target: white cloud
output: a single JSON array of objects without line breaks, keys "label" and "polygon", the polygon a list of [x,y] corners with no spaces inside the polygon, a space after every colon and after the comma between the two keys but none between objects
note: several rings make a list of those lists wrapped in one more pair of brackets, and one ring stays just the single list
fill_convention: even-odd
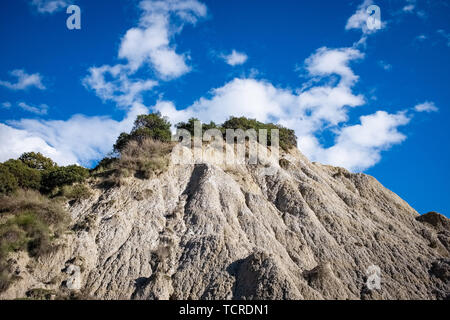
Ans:
[{"label": "white cloud", "polygon": [[0,123],[0,139],[2,142],[0,145],[0,161],[2,162],[12,158],[18,158],[22,153],[31,151],[40,152],[61,164],[69,164],[76,163],[76,159],[72,158],[68,155],[64,155],[46,143],[45,140],[30,133],[25,130],[20,130],[4,124]]},{"label": "white cloud", "polygon": [[19,102],[18,105],[21,108],[26,111],[40,115],[44,115],[47,114],[49,108],[48,105],[44,104],[38,105],[40,106],[35,106],[28,104],[24,102]]},{"label": "white cloud", "polygon": [[247,61],[248,57],[245,53],[237,52],[236,50],[232,50],[232,51],[230,54],[226,55],[222,54],[221,56],[225,61],[225,62],[231,66],[234,66],[243,64]]},{"label": "white cloud", "polygon": [[378,111],[374,114],[368,115],[360,117],[360,124],[344,127],[337,133],[337,137],[334,145],[329,148],[324,148],[320,146],[314,138],[307,142],[308,151],[312,160],[344,167],[352,171],[364,170],[376,164],[381,158],[381,151],[389,149],[392,145],[400,143],[407,137],[398,131],[398,127],[407,124],[410,120],[404,113],[390,114],[383,111]]},{"label": "white cloud", "polygon": [[[130,80],[129,78],[127,66],[123,65],[119,65],[111,66],[105,65],[100,67],[91,67],[89,70],[89,74],[83,80],[84,86],[95,91],[96,95],[104,101],[114,101],[118,106],[125,107],[131,106],[136,102],[142,102],[142,93],[149,90],[159,84],[153,80],[146,80],[138,79]],[[112,81],[105,80],[107,76],[112,77]]]},{"label": "white cloud", "polygon": [[46,13],[51,14],[57,12],[66,8],[74,1],[70,2],[67,0],[32,0],[31,4],[36,8],[39,13]]},{"label": "white cloud", "polygon": [[138,27],[128,30],[122,39],[119,51],[119,58],[128,59],[130,69],[134,71],[139,69],[142,65],[146,63],[152,67],[162,79],[168,79],[176,78],[190,71],[191,68],[186,64],[186,55],[176,53],[174,45],[170,43],[175,34],[180,32],[185,23],[195,24],[199,18],[206,16],[207,11],[206,6],[195,0],[182,0],[160,1],[145,0],[140,3],[140,6],[143,11]]},{"label": "white cloud", "polygon": [[146,66],[150,67],[158,77],[164,80],[174,79],[190,71],[190,67],[186,63],[187,55],[176,53],[175,48],[171,41],[176,34],[180,32],[186,23],[195,24],[199,18],[206,16],[207,7],[196,0],[175,0],[163,1],[145,0],[140,2],[139,6],[142,11],[138,26],[128,30],[121,40],[118,57],[127,61],[127,64],[105,65],[98,67],[90,67],[88,75],[82,80],[85,87],[92,90],[104,101],[114,101],[119,107],[128,107],[136,103],[142,103],[142,94],[158,85],[158,81],[151,79],[141,79],[134,77],[137,71]]},{"label": "white cloud", "polygon": [[392,69],[392,65],[382,60],[381,59],[378,63],[378,65],[382,68],[387,71],[390,71]]},{"label": "white cloud", "polygon": [[42,77],[39,73],[31,74],[27,74],[23,69],[17,69],[10,72],[11,76],[17,78],[17,82],[13,83],[8,81],[0,81],[0,86],[2,86],[12,90],[22,90],[26,89],[30,87],[35,87],[42,90],[46,89],[42,82]]},{"label": "white cloud", "polygon": [[148,113],[148,109],[144,106],[140,104],[135,104],[130,110],[122,121],[118,121],[114,120],[109,117],[87,117],[83,115],[75,115],[66,121],[56,120],[49,121],[29,119],[23,119],[19,121],[13,121],[9,123],[11,125],[0,124],[0,161],[4,161],[10,158],[15,158],[24,152],[34,151],[39,152],[54,159],[59,165],[66,165],[76,163],[85,165],[89,165],[91,161],[100,159],[106,154],[111,151],[114,143],[119,134],[124,131],[129,132],[137,115]]},{"label": "white cloud", "polygon": [[429,101],[422,103],[415,106],[414,109],[415,111],[420,112],[437,112],[438,110],[439,109],[435,106],[434,102],[427,102]]},{"label": "white cloud", "polygon": [[3,108],[8,109],[13,105],[9,102],[3,102],[2,105]]},{"label": "white cloud", "polygon": [[413,12],[416,7],[416,1],[414,0],[405,1],[408,3],[403,7],[402,11],[403,10],[405,12]]},{"label": "white cloud", "polygon": [[[212,90],[212,98],[202,98],[197,101],[187,109],[190,114],[198,115],[203,121],[214,120],[218,122],[223,122],[231,115],[255,118],[261,121],[269,121],[271,118],[278,117],[282,114],[283,108],[288,107],[295,102],[295,97],[288,91],[276,88],[268,82],[251,79],[234,79],[222,87]],[[159,110],[163,113],[163,108]]]},{"label": "white cloud", "polygon": [[[341,80],[335,85],[318,85],[295,91],[279,88],[264,80],[236,78],[219,88],[212,90],[209,98],[202,97],[190,106],[182,110],[177,110],[173,102],[161,101],[151,108],[169,117],[174,123],[196,117],[205,122],[214,121],[219,123],[231,116],[245,116],[265,122],[272,121],[294,129],[299,139],[299,149],[312,160],[334,165],[343,166],[351,170],[365,170],[380,161],[382,151],[388,149],[393,145],[401,142],[406,138],[397,128],[408,123],[410,119],[403,113],[391,114],[381,111],[360,118],[360,124],[343,126],[348,120],[349,108],[361,106],[365,103],[364,96],[352,93],[352,87],[358,79],[350,67],[349,62],[363,58],[363,54],[356,49],[348,48],[334,49],[320,48],[305,61],[305,68],[311,78],[318,80],[339,74]],[[322,147],[317,137],[328,129],[336,134],[335,144],[328,148]]]},{"label": "white cloud", "polygon": [[412,12],[414,10],[415,6],[413,5],[408,5],[404,6],[402,10],[406,12]]},{"label": "white cloud", "polygon": [[426,35],[422,34],[420,35],[418,35],[415,39],[419,41],[423,41],[427,39],[428,37]]},{"label": "white cloud", "polygon": [[305,64],[307,70],[311,76],[318,76],[322,77],[334,74],[341,76],[341,85],[350,86],[359,79],[357,77],[349,66],[349,61],[356,60],[363,58],[365,55],[358,50],[353,48],[348,48],[332,49],[325,47],[321,47],[312,55],[306,59]]}]

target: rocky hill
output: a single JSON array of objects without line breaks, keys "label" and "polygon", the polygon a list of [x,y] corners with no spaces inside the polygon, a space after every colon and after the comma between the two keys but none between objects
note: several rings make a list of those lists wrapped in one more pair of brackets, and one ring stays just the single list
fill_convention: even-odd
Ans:
[{"label": "rocky hill", "polygon": [[[224,166],[208,161],[193,165],[170,165],[166,171],[148,179],[128,177],[118,186],[103,187],[91,181],[92,195],[87,199],[67,204],[72,220],[71,231],[58,240],[59,249],[35,260],[23,252],[12,253],[8,261],[15,278],[12,285],[0,295],[1,299],[44,296],[50,299],[63,291],[76,292],[81,296],[99,299],[450,299],[450,222],[442,215],[432,212],[421,216],[397,195],[383,187],[375,178],[364,174],[353,174],[344,169],[310,162],[295,148],[282,153],[282,159],[271,164],[276,168],[272,175],[265,175],[262,166],[246,165]],[[374,270],[380,280],[379,287],[369,286]]]}]

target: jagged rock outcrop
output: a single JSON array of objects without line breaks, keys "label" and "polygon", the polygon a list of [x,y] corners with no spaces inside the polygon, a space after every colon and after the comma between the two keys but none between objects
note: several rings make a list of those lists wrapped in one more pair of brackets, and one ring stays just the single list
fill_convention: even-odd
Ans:
[{"label": "jagged rock outcrop", "polygon": [[[449,282],[450,264],[450,231],[448,218],[433,212],[421,216],[397,195],[383,187],[375,178],[364,174],[354,174],[343,169],[311,162],[295,149],[282,154],[282,160],[271,163],[275,168],[273,175],[264,175],[260,165],[218,165],[208,161],[194,165],[170,165],[165,173],[149,179],[128,178],[118,187],[103,189],[92,182],[93,196],[68,206],[73,221],[73,230],[59,240],[60,249],[34,262],[24,252],[12,255],[9,261],[16,278],[12,286],[0,295],[4,299],[24,297],[31,289],[74,290],[97,299],[448,299],[450,294]],[[369,266],[379,266],[381,288],[370,290],[366,284]]]}]

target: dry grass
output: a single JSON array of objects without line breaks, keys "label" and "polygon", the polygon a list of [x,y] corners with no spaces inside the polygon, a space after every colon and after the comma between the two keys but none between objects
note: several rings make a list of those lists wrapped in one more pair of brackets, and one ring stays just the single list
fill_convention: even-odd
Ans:
[{"label": "dry grass", "polygon": [[104,176],[108,177],[101,183],[105,186],[116,185],[122,185],[123,179],[133,175],[139,178],[148,179],[155,175],[158,175],[164,172],[168,167],[170,159],[170,154],[173,148],[173,143],[163,142],[151,139],[147,139],[141,142],[131,141],[127,145],[121,152],[120,157],[112,161],[108,161],[106,166],[97,168],[95,172],[98,176]]},{"label": "dry grass", "polygon": [[62,207],[60,203],[55,200],[52,200],[36,191],[32,190],[19,190],[13,195],[0,197],[0,213],[6,213],[9,215],[17,215],[26,211],[28,212],[32,212],[44,223],[56,227],[60,226],[68,221],[68,216]]},{"label": "dry grass", "polygon": [[0,197],[0,291],[5,290],[9,285],[11,281],[9,274],[10,270],[7,261],[8,254],[13,251],[27,250],[30,256],[35,257],[41,256],[50,252],[53,248],[51,241],[53,237],[57,236],[68,225],[69,217],[65,212],[60,203],[54,200],[51,200],[37,192],[30,190],[26,191],[22,190],[18,190],[15,194]]},{"label": "dry grass", "polygon": [[70,200],[77,201],[87,199],[93,194],[90,190],[86,185],[82,184],[74,184],[76,185],[68,186],[64,186],[61,191],[61,195]]},{"label": "dry grass", "polygon": [[137,174],[142,174],[144,178],[148,178],[153,174],[159,174],[165,171],[169,164],[169,155],[173,147],[172,143],[166,143],[149,139],[147,139],[140,143],[132,140],[123,150],[118,164],[121,169],[129,169],[134,170]]}]

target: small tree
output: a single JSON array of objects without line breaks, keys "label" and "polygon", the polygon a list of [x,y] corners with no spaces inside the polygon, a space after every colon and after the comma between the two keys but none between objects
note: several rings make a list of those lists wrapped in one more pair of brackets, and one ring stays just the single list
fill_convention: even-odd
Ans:
[{"label": "small tree", "polygon": [[65,167],[58,167],[48,171],[43,174],[42,181],[42,192],[52,192],[55,188],[64,186],[65,185],[71,185],[75,183],[80,183],[84,181],[89,175],[89,170],[85,168],[81,167],[77,165],[73,165]]},{"label": "small tree", "polygon": [[171,130],[170,132],[171,125],[167,118],[161,116],[160,112],[146,115],[139,115],[136,120],[131,134],[135,140],[140,141],[146,138],[150,138],[164,142],[168,142],[171,141]]},{"label": "small tree", "polygon": [[125,147],[129,141],[136,141],[139,143],[148,138],[164,142],[168,142],[171,141],[171,125],[169,121],[158,112],[146,115],[139,115],[135,121],[134,126],[130,134],[126,133],[121,133],[116,142],[114,146],[114,151],[121,152]]},{"label": "small tree", "polygon": [[275,129],[279,129],[279,146],[286,151],[293,147],[297,146],[297,138],[295,134],[294,130],[289,129],[284,127],[280,125],[276,125],[272,123],[267,123],[267,124],[260,122],[255,119],[249,119],[245,117],[231,117],[221,125],[225,129],[244,129],[242,130],[255,129],[258,133],[258,130],[262,129],[266,129],[268,134],[267,141],[271,145],[271,130]]},{"label": "small tree", "polygon": [[8,170],[16,179],[18,184],[21,188],[39,190],[41,186],[41,173],[39,170],[30,168],[20,160],[14,160],[12,159],[7,161],[3,164]]},{"label": "small tree", "polygon": [[15,175],[11,174],[6,166],[2,164],[0,164],[0,194],[8,194],[13,192],[17,190],[18,188],[18,184],[17,179],[13,176]]},{"label": "small tree", "polygon": [[[181,122],[176,125],[177,129],[183,129],[188,131],[193,137],[194,135],[194,125],[196,121],[200,122],[200,120],[196,118],[191,118],[187,121],[189,122]],[[220,129],[215,123],[211,121],[209,124],[202,124],[202,134],[206,131],[210,129]]]},{"label": "small tree", "polygon": [[114,144],[113,148],[115,152],[121,152],[126,146],[131,139],[131,135],[127,133],[123,132],[124,133],[121,133],[117,139],[115,144]]},{"label": "small tree", "polygon": [[49,158],[48,158],[44,156],[40,153],[30,152],[26,153],[23,153],[19,158],[24,164],[33,169],[42,170],[48,170],[56,167],[57,166],[55,162]]}]

